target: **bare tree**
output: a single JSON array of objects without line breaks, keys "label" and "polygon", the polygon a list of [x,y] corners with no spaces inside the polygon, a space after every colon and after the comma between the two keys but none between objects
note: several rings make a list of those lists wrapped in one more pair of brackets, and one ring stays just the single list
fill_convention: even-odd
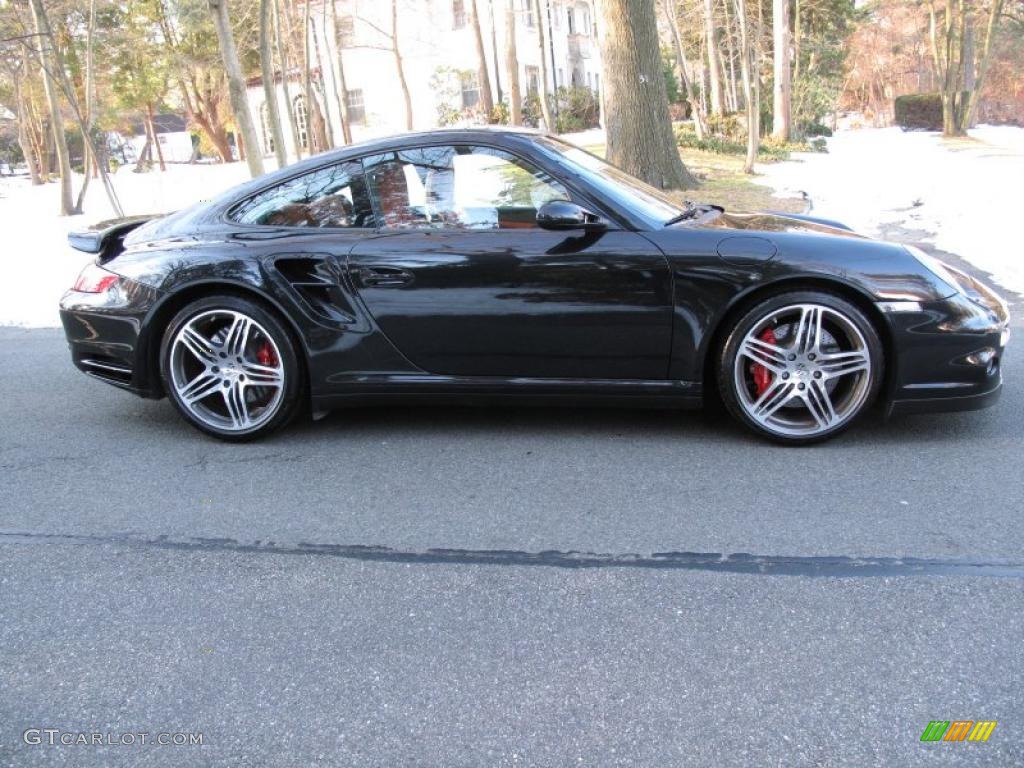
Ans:
[{"label": "bare tree", "polygon": [[713,0],[703,0],[705,33],[706,34],[707,57],[709,68],[710,92],[710,111],[717,116],[724,113],[724,103],[719,70],[720,58],[718,47],[718,35],[714,11]]},{"label": "bare tree", "polygon": [[[85,123],[85,130],[91,134],[93,127],[93,66],[95,19],[95,0],[90,0],[86,37],[86,51],[84,93],[85,107],[84,113]],[[96,159],[90,150],[90,142],[83,140],[83,181],[75,202],[75,211],[82,211],[85,197],[90,183],[92,166]]]},{"label": "bare tree", "polygon": [[352,138],[350,118],[348,104],[348,93],[346,76],[344,64],[342,40],[339,35],[337,8],[337,2],[331,0],[331,26],[333,38],[337,55],[333,63],[335,75],[336,95],[338,103],[344,144],[352,144]]},{"label": "bare tree", "polygon": [[471,23],[478,63],[477,72],[481,106],[488,120],[494,109],[494,104],[489,73],[481,27],[477,0],[471,0],[470,5],[472,19]]},{"label": "bare tree", "polygon": [[246,152],[246,159],[251,176],[255,177],[264,174],[264,169],[250,110],[247,101],[245,79],[243,75],[228,15],[227,0],[208,0],[209,6],[218,38],[219,46],[228,81],[229,95],[236,124],[245,147],[251,151]]},{"label": "bare tree", "polygon": [[935,72],[940,84],[943,112],[943,133],[947,136],[964,135],[974,119],[979,96],[987,72],[992,43],[997,31],[1004,0],[992,0],[980,60],[976,62],[973,38],[975,8],[965,0],[946,0],[943,21],[944,30],[941,47],[938,38],[937,13],[934,0],[929,0],[929,35]]},{"label": "bare tree", "polygon": [[[274,18],[275,46],[281,74],[282,84],[282,94],[284,98],[284,113],[286,117],[295,152],[296,160],[301,159],[302,148],[299,139],[295,116],[293,111],[294,107],[290,93],[290,71],[289,60],[283,42],[283,35],[280,4],[282,0],[272,0],[273,4]],[[284,13],[288,12],[286,7]]]},{"label": "bare tree", "polygon": [[688,64],[682,44],[676,13],[675,0],[662,0],[662,7],[672,36],[676,54],[681,84],[687,101],[689,105],[697,139],[703,139],[706,132],[706,119],[700,101],[695,95],[687,70]]},{"label": "bare tree", "polygon": [[789,0],[773,0],[773,52],[774,72],[773,95],[773,136],[787,142],[790,135],[791,73],[790,26]]},{"label": "bare tree", "polygon": [[0,58],[0,62],[4,67],[12,82],[18,132],[17,140],[26,162],[32,185],[40,185],[44,183],[41,175],[36,151],[29,134],[29,122],[31,118],[22,85],[25,72],[25,58],[14,56]]},{"label": "bare tree", "polygon": [[967,106],[962,115],[961,128],[964,132],[973,125],[981,92],[985,82],[991,56],[992,46],[1002,14],[1003,0],[992,0],[980,59],[977,64],[977,68]]},{"label": "bare tree", "polygon": [[64,130],[64,122],[58,95],[59,86],[55,80],[57,67],[59,66],[59,51],[56,51],[48,19],[41,0],[30,0],[39,46],[38,54],[45,93],[48,105],[60,176],[60,216],[71,215],[76,212],[72,199],[72,179],[69,152]]},{"label": "bare tree", "polygon": [[[42,0],[30,0],[37,28],[40,46],[40,61],[43,68],[44,80],[52,86],[48,96],[52,110],[55,105],[60,116],[59,101],[56,97],[56,88],[60,89],[80,130],[85,144],[94,157],[99,156],[90,130],[82,111],[74,88],[68,76],[63,57],[59,48],[56,44]],[[117,216],[123,216],[121,205],[105,168],[99,166],[99,174],[112,209]],[[64,161],[62,165],[62,207],[63,209],[65,192],[70,203],[70,162],[67,152],[67,146],[64,142]],[[67,190],[63,189],[65,165],[68,185]],[[57,153],[60,153],[60,142],[56,142],[56,132],[54,138]],[[63,138],[63,121],[61,117],[60,128],[61,138]],[[75,208],[69,212],[76,214],[81,213],[81,209]],[[46,55],[47,50],[52,51],[52,58]]]},{"label": "bare tree", "polygon": [[514,5],[515,0],[506,0],[505,22],[506,42],[506,70],[509,83],[510,123],[514,125],[522,125],[522,102],[519,72],[519,65],[516,46],[516,17]]},{"label": "bare tree", "polygon": [[543,0],[532,0],[533,6],[533,12],[538,32],[538,39],[540,67],[540,82],[538,92],[542,116],[546,130],[554,132],[555,128],[548,99],[547,86],[548,80],[547,51],[545,30],[546,6]]},{"label": "bare tree", "polygon": [[259,35],[259,45],[261,72],[265,99],[266,119],[269,124],[271,139],[279,168],[287,165],[287,159],[277,100],[277,92],[274,73],[270,39],[271,13],[271,6],[272,0],[260,0]]},{"label": "bare tree", "polygon": [[659,40],[653,0],[601,0],[602,60],[606,103],[607,151],[610,162],[657,187],[665,189],[684,189],[697,187],[697,183],[682,162],[671,126],[666,89],[661,65]]},{"label": "bare tree", "polygon": [[405,73],[403,60],[400,51],[398,32],[398,21],[397,0],[392,0],[391,39],[394,58],[405,105],[407,130],[412,130],[414,125],[411,96]]}]

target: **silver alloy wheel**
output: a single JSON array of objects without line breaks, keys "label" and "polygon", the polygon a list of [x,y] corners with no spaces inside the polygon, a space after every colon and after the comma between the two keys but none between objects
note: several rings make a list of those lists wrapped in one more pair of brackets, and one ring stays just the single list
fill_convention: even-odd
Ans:
[{"label": "silver alloy wheel", "polygon": [[179,400],[193,415],[205,424],[216,429],[242,433],[257,429],[271,419],[278,410],[284,393],[285,372],[278,345],[264,327],[247,315],[234,310],[219,309],[202,312],[191,318],[176,334],[170,350],[170,371],[172,383]]},{"label": "silver alloy wheel", "polygon": [[[739,346],[734,363],[734,380],[739,403],[750,417],[771,432],[786,436],[813,436],[831,430],[850,419],[859,411],[871,389],[872,361],[865,338],[854,322],[841,312],[820,304],[795,304],[770,312],[750,329]],[[767,374],[758,387],[756,366],[761,366]],[[782,336],[773,342],[763,338],[770,329],[770,337]]]}]

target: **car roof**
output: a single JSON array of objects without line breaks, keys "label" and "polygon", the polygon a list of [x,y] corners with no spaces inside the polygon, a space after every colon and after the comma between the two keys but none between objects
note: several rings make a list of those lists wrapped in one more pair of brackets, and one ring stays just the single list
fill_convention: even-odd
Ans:
[{"label": "car roof", "polygon": [[515,126],[493,125],[444,128],[407,132],[379,137],[340,147],[307,158],[302,164],[315,160],[322,162],[336,158],[341,159],[354,155],[360,155],[380,149],[386,149],[408,143],[412,144],[424,141],[446,140],[461,141],[494,136],[536,138],[550,135],[545,132],[534,129]]}]

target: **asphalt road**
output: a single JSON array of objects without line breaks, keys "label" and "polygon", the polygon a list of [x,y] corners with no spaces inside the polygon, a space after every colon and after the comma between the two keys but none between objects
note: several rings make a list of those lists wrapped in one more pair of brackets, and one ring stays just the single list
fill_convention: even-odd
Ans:
[{"label": "asphalt road", "polygon": [[[613,765],[831,766],[1024,765],[1024,325],[1016,320],[1002,401],[987,412],[870,421],[831,443],[810,449],[779,449],[754,440],[729,423],[687,413],[578,410],[367,410],[299,425],[267,442],[235,446],[209,440],[180,423],[167,402],[141,401],[75,372],[58,331],[0,329],[0,766]],[[107,734],[202,733],[203,746],[99,745],[25,745],[22,733],[31,728]],[[925,725],[934,720],[998,720],[988,743],[920,743]]]}]

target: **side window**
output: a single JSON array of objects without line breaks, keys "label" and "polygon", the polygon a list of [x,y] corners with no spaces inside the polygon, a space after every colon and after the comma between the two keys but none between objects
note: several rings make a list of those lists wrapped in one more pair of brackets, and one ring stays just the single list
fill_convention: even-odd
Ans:
[{"label": "side window", "polygon": [[366,160],[367,180],[384,228],[446,228],[486,230],[536,227],[536,210],[550,200],[569,199],[569,194],[563,185],[545,173],[517,157],[499,149],[459,145],[428,147],[380,155]]},{"label": "side window", "polygon": [[290,180],[258,194],[244,202],[232,212],[231,218],[240,223],[313,228],[328,227],[373,227],[375,223],[361,164],[357,161],[329,166]]}]

